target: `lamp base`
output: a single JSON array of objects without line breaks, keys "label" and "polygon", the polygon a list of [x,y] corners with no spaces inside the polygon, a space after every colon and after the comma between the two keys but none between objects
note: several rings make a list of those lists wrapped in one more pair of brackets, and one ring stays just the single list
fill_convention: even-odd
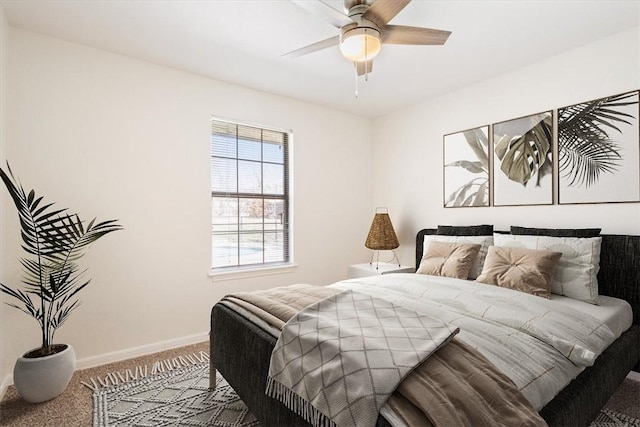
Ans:
[{"label": "lamp base", "polygon": [[[373,261],[375,256],[376,259],[375,264],[376,270],[378,270],[379,261],[379,257],[380,251],[376,250],[372,252],[372,256],[369,264],[372,265],[375,263]],[[391,250],[393,254],[393,258],[389,261],[385,263],[392,263],[393,260],[397,261],[398,267],[401,267],[401,265],[398,257],[395,251],[396,250]]]}]

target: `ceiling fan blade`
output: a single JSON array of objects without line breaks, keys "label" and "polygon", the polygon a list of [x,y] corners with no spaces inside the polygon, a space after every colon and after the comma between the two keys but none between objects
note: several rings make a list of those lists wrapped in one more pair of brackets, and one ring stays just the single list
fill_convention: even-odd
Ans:
[{"label": "ceiling fan blade", "polygon": [[447,40],[451,32],[449,31],[417,27],[391,25],[387,25],[383,30],[381,36],[382,44],[418,45],[443,45]]},{"label": "ceiling fan blade", "polygon": [[392,20],[411,0],[377,0],[361,17],[374,22],[379,26],[382,27]]},{"label": "ceiling fan blade", "polygon": [[354,22],[351,18],[323,2],[319,0],[291,0],[292,2],[311,13],[315,15],[319,16],[337,28],[340,28],[346,25],[353,24]]},{"label": "ceiling fan blade", "polygon": [[366,74],[373,72],[372,71],[373,60],[369,60],[367,61],[355,62],[356,66],[357,75],[360,76]]},{"label": "ceiling fan blade", "polygon": [[295,50],[282,55],[284,57],[288,57],[292,58],[301,56],[331,47],[338,45],[340,41],[340,36],[337,35],[330,38],[312,44]]}]

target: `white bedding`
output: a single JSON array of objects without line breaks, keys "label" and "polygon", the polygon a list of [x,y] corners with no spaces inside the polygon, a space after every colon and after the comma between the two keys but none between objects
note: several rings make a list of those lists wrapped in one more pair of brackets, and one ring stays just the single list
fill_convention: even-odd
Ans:
[{"label": "white bedding", "polygon": [[586,367],[591,365],[597,356],[631,325],[631,309],[625,301],[601,296],[598,306],[555,295],[549,300],[512,290],[465,280],[414,274],[400,273],[348,280],[329,285],[344,290],[348,289],[369,294],[435,317],[459,327],[459,338],[474,347],[512,380],[536,410],[540,410]]},{"label": "white bedding", "polygon": [[612,331],[617,338],[632,325],[633,319],[632,309],[629,303],[620,299],[602,295],[598,295],[597,300],[597,305],[592,304],[568,297],[552,294],[550,299],[558,304],[568,306],[595,317],[607,325]]}]

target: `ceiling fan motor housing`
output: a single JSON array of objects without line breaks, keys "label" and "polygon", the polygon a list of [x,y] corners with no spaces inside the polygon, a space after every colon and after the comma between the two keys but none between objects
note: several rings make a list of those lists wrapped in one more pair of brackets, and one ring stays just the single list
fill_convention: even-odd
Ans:
[{"label": "ceiling fan motor housing", "polygon": [[347,59],[358,62],[363,61],[368,61],[374,58],[380,52],[381,44],[379,31],[376,27],[363,26],[356,24],[341,28],[340,48],[343,54]]},{"label": "ceiling fan motor housing", "polygon": [[344,0],[343,4],[344,10],[344,12],[348,15],[350,15],[351,9],[357,6],[363,6],[367,8],[371,6],[375,3],[375,0]]},{"label": "ceiling fan motor housing", "polygon": [[379,52],[381,47],[380,30],[377,24],[361,16],[371,7],[367,4],[354,0],[345,0],[345,8],[351,3],[355,3],[348,11],[349,17],[355,22],[341,27],[340,42],[340,47],[344,56],[353,61],[368,61],[374,58]]}]

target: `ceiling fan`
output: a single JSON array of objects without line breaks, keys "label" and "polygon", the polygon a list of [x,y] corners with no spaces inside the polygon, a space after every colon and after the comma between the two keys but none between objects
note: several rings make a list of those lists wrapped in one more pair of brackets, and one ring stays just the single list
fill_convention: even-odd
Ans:
[{"label": "ceiling fan", "polygon": [[337,45],[339,45],[343,56],[355,64],[357,75],[369,74],[372,70],[373,58],[379,53],[382,44],[419,45],[443,45],[452,32],[448,31],[417,27],[387,24],[412,0],[344,0],[344,14],[325,3],[319,0],[291,0],[296,4],[308,11],[319,16],[340,30],[340,34],[293,51],[282,56],[297,57]]}]

